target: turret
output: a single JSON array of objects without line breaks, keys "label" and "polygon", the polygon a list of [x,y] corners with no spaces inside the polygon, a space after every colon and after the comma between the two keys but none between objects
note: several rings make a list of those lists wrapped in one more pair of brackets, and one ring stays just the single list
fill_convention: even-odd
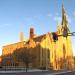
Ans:
[{"label": "turret", "polygon": [[24,36],[23,32],[20,32],[20,42],[23,42],[24,40]]},{"label": "turret", "polygon": [[58,24],[57,31],[59,35],[61,32],[61,25],[59,21],[58,20]]},{"label": "turret", "polygon": [[30,39],[33,39],[34,37],[34,28],[30,28]]}]

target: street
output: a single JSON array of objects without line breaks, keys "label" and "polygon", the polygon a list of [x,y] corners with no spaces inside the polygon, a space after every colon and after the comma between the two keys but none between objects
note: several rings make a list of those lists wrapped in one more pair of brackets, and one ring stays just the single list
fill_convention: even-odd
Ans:
[{"label": "street", "polygon": [[75,71],[34,71],[30,72],[20,71],[0,71],[0,75],[75,75]]}]

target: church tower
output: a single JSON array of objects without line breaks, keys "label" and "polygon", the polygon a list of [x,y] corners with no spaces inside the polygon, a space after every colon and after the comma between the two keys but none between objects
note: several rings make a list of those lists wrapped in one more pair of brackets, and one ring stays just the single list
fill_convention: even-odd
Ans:
[{"label": "church tower", "polygon": [[62,1],[62,31],[67,30],[65,31],[70,32],[68,25],[68,22],[65,9],[64,7],[64,3],[63,0]]},{"label": "church tower", "polygon": [[[63,66],[67,66],[65,67],[69,69],[73,68],[73,61],[72,56],[73,58],[72,45],[71,36],[66,36],[68,37],[63,37],[62,41],[63,43],[62,42],[62,47],[63,51],[62,49],[63,52],[64,64],[67,64]],[[70,33],[69,26],[68,27],[68,22],[65,10],[64,6],[64,2],[62,2],[62,29],[61,27],[62,34],[65,32]]]}]

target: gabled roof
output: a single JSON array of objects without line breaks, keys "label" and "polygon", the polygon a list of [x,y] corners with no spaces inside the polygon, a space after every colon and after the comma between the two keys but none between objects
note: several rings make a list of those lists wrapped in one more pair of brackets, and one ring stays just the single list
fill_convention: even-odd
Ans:
[{"label": "gabled roof", "polygon": [[43,38],[47,35],[45,34],[38,36],[32,39],[36,42],[40,42],[42,39]]}]

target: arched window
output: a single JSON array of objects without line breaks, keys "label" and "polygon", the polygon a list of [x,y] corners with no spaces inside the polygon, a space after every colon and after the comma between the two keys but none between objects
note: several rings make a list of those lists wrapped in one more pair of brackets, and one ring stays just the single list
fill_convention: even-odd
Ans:
[{"label": "arched window", "polygon": [[48,58],[50,58],[50,50],[47,50]]},{"label": "arched window", "polygon": [[66,51],[64,43],[63,45],[63,55],[65,59],[65,57]]}]

